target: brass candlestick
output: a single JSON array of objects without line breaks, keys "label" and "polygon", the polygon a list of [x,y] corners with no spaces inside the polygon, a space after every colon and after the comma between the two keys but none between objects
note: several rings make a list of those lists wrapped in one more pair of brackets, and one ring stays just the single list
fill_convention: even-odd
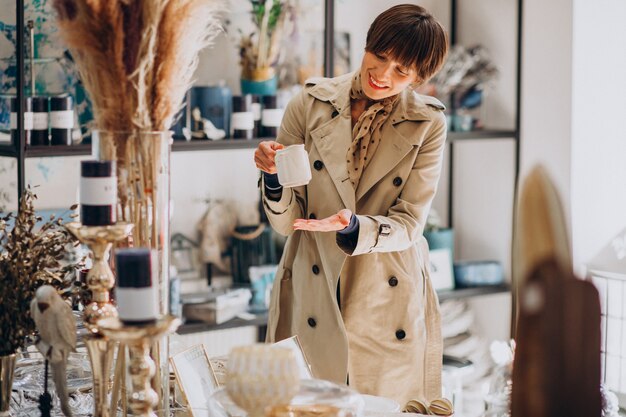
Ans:
[{"label": "brass candlestick", "polygon": [[130,362],[128,366],[132,384],[132,392],[128,402],[133,415],[148,417],[157,417],[153,410],[159,401],[159,394],[151,387],[151,379],[156,371],[156,366],[150,355],[150,347],[159,339],[176,330],[181,323],[179,319],[171,315],[167,315],[150,324],[138,326],[130,326],[123,323],[116,317],[107,318],[99,321],[98,325],[101,332],[110,339],[125,344],[129,349]]},{"label": "brass candlestick", "polygon": [[[132,224],[123,223],[107,226],[85,226],[76,222],[65,225],[67,229],[80,241],[89,247],[93,255],[93,264],[86,278],[87,284],[91,292],[91,301],[84,310],[84,322],[91,334],[84,339],[89,355],[93,379],[94,417],[108,417],[110,413],[106,403],[108,395],[110,370],[116,343],[115,341],[108,340],[100,331],[97,324],[99,320],[109,318],[116,318],[118,314],[116,308],[111,302],[109,292],[115,285],[115,277],[108,263],[108,259],[113,243],[127,238],[133,227]],[[118,353],[118,358],[122,352]]]}]

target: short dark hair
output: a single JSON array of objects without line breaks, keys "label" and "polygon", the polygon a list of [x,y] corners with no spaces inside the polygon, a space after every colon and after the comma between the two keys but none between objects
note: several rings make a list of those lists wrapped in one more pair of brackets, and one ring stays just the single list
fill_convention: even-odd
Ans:
[{"label": "short dark hair", "polygon": [[404,66],[416,68],[420,83],[424,82],[431,78],[440,69],[444,62],[448,51],[448,37],[440,23],[424,8],[416,5],[408,4],[402,4],[390,8],[379,15],[370,26],[367,34],[365,51],[376,54],[388,54]]}]

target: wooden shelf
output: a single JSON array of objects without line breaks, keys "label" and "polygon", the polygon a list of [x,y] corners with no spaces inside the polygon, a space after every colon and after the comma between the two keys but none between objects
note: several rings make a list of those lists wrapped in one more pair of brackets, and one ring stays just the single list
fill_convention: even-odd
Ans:
[{"label": "wooden shelf", "polygon": [[[273,140],[273,138],[255,138],[250,140],[240,139],[225,139],[216,141],[206,140],[194,140],[190,141],[180,140],[174,140],[172,147],[172,152],[186,152],[243,149],[255,149],[261,141],[268,140]],[[80,145],[62,146],[44,146],[26,147],[26,158],[42,157],[82,156],[91,154],[91,145],[87,144],[78,144]],[[516,131],[508,130],[480,130],[468,132],[448,132],[448,139],[449,141],[470,140],[495,139],[517,139],[518,135]],[[16,153],[12,145],[0,143],[0,156],[16,156]]]},{"label": "wooden shelf", "polygon": [[486,286],[470,288],[456,289],[452,290],[438,291],[439,300],[442,301],[453,299],[461,299],[493,294],[506,293],[511,291],[509,284],[501,284],[503,285],[490,286]]},{"label": "wooden shelf", "polygon": [[43,157],[77,156],[91,155],[91,144],[79,144],[75,145],[64,146],[60,145],[51,146],[31,146],[26,148],[25,156],[28,158]]},{"label": "wooden shelf", "polygon": [[210,324],[199,322],[194,322],[186,323],[180,326],[177,331],[178,334],[188,334],[236,328],[252,326],[259,327],[267,326],[268,317],[267,313],[257,315],[253,320],[247,320],[239,318],[235,318],[221,324]]},{"label": "wooden shelf", "polygon": [[274,140],[270,138],[255,138],[250,140],[242,139],[224,139],[215,141],[209,140],[193,140],[189,141],[181,140],[174,140],[172,147],[172,152],[208,151],[213,150],[247,149],[251,149],[256,148],[261,141],[266,140]]},{"label": "wooden shelf", "polygon": [[11,143],[0,143],[0,156],[7,157],[13,157],[17,156],[15,149]]},{"label": "wooden shelf", "polygon": [[449,141],[468,140],[496,139],[518,139],[518,132],[514,130],[474,130],[476,131],[461,132],[449,131],[447,137]]}]

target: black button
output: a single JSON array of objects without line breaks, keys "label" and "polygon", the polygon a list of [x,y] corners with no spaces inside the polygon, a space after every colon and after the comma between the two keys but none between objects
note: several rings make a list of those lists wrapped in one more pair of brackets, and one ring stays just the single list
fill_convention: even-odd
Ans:
[{"label": "black button", "polygon": [[313,265],[312,267],[312,271],[315,275],[319,274],[320,270],[318,266],[317,265]]},{"label": "black button", "polygon": [[310,213],[309,215],[309,219],[316,219],[316,215],[314,213]]},{"label": "black button", "polygon": [[336,110],[334,110],[331,115],[332,118],[334,118],[339,115],[339,112]]},{"label": "black button", "polygon": [[307,321],[309,326],[313,328],[316,327],[316,320],[313,318],[308,318],[308,320]]},{"label": "black button", "polygon": [[321,170],[324,166],[323,162],[319,160],[315,160],[313,165],[316,170]]},{"label": "black button", "polygon": [[[395,334],[397,339],[399,340],[403,340],[406,336],[406,334],[404,330],[400,329],[401,330],[397,330]],[[309,320],[311,320],[310,318]]]},{"label": "black button", "polygon": [[394,276],[392,276],[388,281],[389,285],[392,287],[394,287],[398,285],[398,279]]},{"label": "black button", "polygon": [[403,182],[401,177],[395,177],[393,181],[393,185],[398,187],[399,186],[403,183],[401,182]]}]

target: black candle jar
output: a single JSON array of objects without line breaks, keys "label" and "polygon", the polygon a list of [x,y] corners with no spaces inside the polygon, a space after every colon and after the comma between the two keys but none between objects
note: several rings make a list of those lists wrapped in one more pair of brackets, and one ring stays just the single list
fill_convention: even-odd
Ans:
[{"label": "black candle jar", "polygon": [[253,137],[260,137],[262,130],[261,126],[262,110],[263,107],[261,103],[261,96],[256,95],[252,95],[252,103],[251,107],[254,118],[254,128]]},{"label": "black candle jar", "polygon": [[283,109],[279,109],[277,105],[277,96],[264,96],[263,99],[262,126],[262,133],[263,137],[272,138],[276,138],[281,124],[284,111]]},{"label": "black candle jar", "polygon": [[81,221],[83,225],[94,226],[104,226],[116,224],[117,188],[116,166],[114,161],[81,161],[81,168],[80,191],[80,209]]},{"label": "black candle jar", "polygon": [[116,300],[119,318],[124,323],[130,325],[138,325],[154,323],[159,315],[158,294],[154,282],[154,272],[157,268],[156,259],[148,248],[119,249],[116,254],[116,270],[117,274],[116,289]]},{"label": "black candle jar", "polygon": [[235,139],[252,139],[254,136],[254,115],[252,107],[252,95],[248,95],[241,96],[233,96],[232,103],[231,126],[233,130],[233,135],[231,136]]},{"label": "black candle jar", "polygon": [[[25,97],[23,113],[24,113],[23,126],[25,138],[24,136],[25,143],[30,145],[31,141],[31,136],[33,125],[32,102],[31,97]],[[13,96],[10,100],[10,121],[11,139],[14,144],[18,143],[17,120],[17,98]]]},{"label": "black candle jar", "polygon": [[32,103],[33,125],[30,146],[42,146],[49,145],[49,98],[43,96],[31,97]]},{"label": "black candle jar", "polygon": [[50,97],[50,129],[51,145],[72,145],[72,130],[74,126],[74,120],[73,101],[71,96]]}]

